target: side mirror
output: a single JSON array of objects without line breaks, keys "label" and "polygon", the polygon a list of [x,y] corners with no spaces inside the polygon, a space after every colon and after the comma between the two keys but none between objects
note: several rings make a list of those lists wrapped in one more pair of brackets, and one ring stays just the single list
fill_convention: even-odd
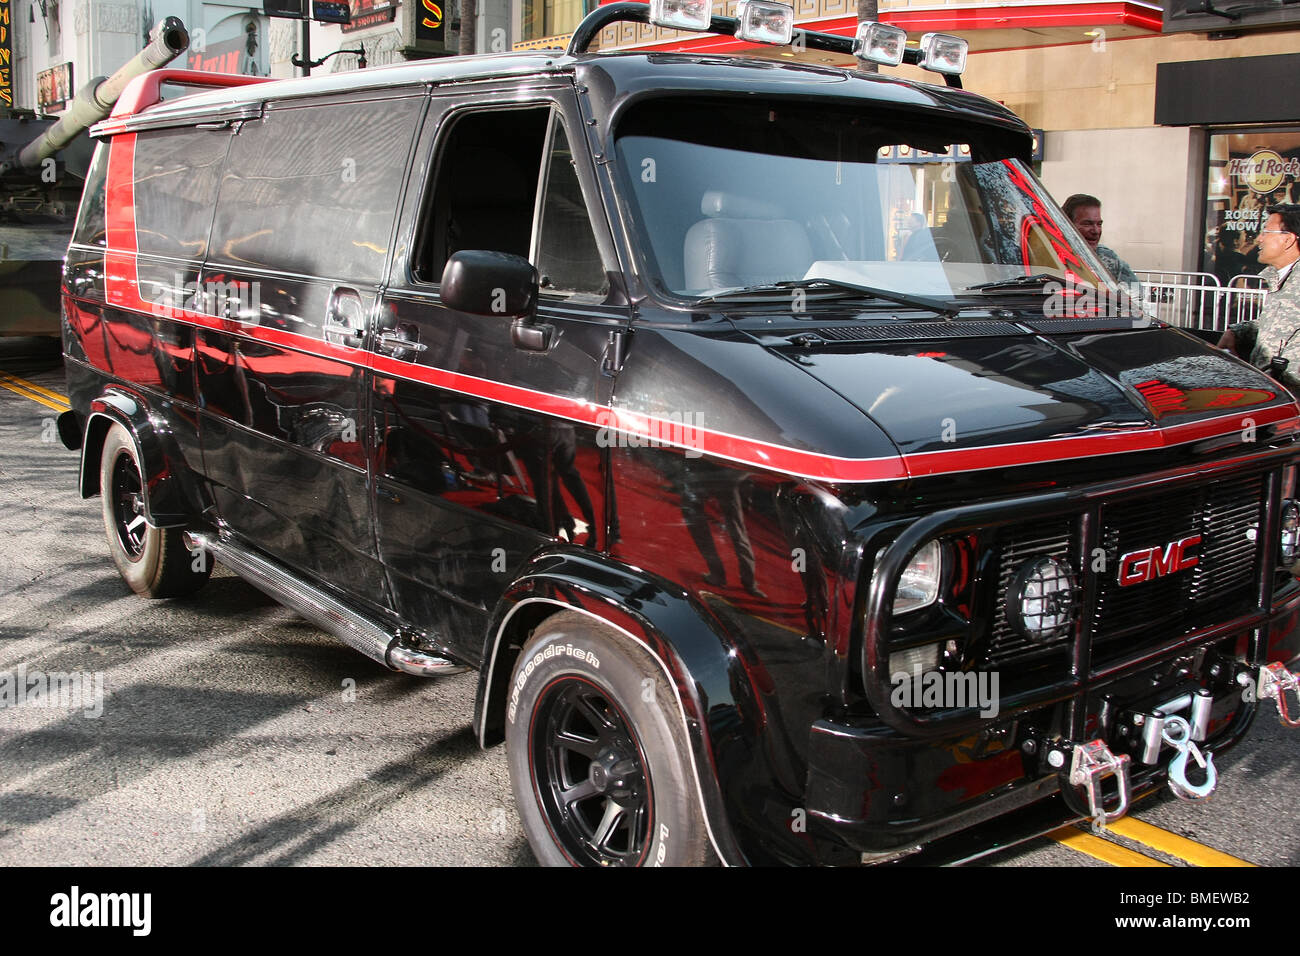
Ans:
[{"label": "side mirror", "polygon": [[440,291],[442,303],[455,310],[471,314],[512,318],[512,341],[517,348],[545,352],[550,346],[554,331],[554,326],[536,324],[534,320],[539,288],[539,277],[536,268],[524,258],[511,254],[485,250],[465,250],[452,254],[444,269]]}]

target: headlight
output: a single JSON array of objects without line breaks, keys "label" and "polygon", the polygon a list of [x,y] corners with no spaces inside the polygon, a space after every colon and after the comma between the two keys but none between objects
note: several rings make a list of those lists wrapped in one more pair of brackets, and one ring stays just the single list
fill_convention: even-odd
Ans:
[{"label": "headlight", "polygon": [[1281,526],[1279,558],[1282,565],[1288,568],[1295,563],[1300,552],[1300,503],[1294,500],[1287,500],[1283,502],[1281,514]]},{"label": "headlight", "polygon": [[894,594],[893,611],[895,615],[904,614],[931,605],[937,600],[942,572],[942,550],[938,540],[931,540],[917,551],[901,575]]}]

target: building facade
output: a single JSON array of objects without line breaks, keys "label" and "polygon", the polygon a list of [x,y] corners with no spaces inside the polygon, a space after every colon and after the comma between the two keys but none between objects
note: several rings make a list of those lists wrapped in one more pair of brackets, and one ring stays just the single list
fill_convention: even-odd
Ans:
[{"label": "building facade", "polygon": [[10,91],[4,106],[51,115],[61,113],[69,99],[93,78],[110,74],[143,48],[150,28],[166,15],[180,17],[191,33],[191,50],[175,64],[196,69],[266,75],[269,65],[266,44],[266,18],[245,4],[181,0],[6,0],[9,18]]},{"label": "building facade", "polygon": [[[260,5],[207,0],[0,0],[0,109],[28,110],[56,116],[90,79],[111,74],[144,46],[150,28],[165,16],[178,16],[191,33],[191,49],[173,65],[201,71],[284,77],[302,75],[292,59],[303,55],[303,21],[265,15]],[[346,26],[313,22],[309,24],[311,57],[316,60],[336,51],[364,49],[369,67],[458,51],[460,0],[350,0],[352,23]],[[512,31],[509,0],[478,0],[477,52],[508,51]],[[330,73],[359,68],[360,57],[340,52],[316,69]]]}]

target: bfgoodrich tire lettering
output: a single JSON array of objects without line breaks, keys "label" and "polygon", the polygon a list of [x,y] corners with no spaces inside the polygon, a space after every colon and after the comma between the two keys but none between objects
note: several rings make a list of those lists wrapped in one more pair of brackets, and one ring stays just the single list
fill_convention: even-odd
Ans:
[{"label": "bfgoodrich tire lettering", "polygon": [[710,864],[715,862],[697,795],[684,732],[673,694],[655,661],[641,648],[578,613],[563,612],[545,621],[525,645],[512,674],[507,703],[506,740],[513,787],[523,826],[536,856],[545,865],[637,866]]},{"label": "bfgoodrich tire lettering", "polygon": [[137,450],[129,433],[120,424],[114,424],[105,436],[100,465],[100,489],[105,530],[112,556],[122,576],[135,592],[150,598],[178,597],[194,592],[206,582],[211,572],[211,558],[204,554],[197,562],[201,569],[195,570],[196,559],[185,546],[180,528],[156,528],[145,522],[143,510],[145,491]]}]

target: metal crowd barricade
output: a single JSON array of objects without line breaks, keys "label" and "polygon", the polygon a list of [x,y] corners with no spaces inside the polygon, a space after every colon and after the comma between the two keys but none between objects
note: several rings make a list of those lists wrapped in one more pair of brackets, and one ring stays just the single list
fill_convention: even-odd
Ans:
[{"label": "metal crowd barricade", "polygon": [[1134,270],[1143,286],[1143,302],[1150,315],[1170,324],[1188,328],[1221,331],[1233,323],[1256,319],[1268,287],[1258,275],[1237,275],[1224,287],[1215,274],[1200,272]]},{"label": "metal crowd barricade", "polygon": [[1224,306],[1225,325],[1231,325],[1237,322],[1255,320],[1258,316],[1269,288],[1261,275],[1241,274],[1232,278],[1224,291],[1228,298]]}]

